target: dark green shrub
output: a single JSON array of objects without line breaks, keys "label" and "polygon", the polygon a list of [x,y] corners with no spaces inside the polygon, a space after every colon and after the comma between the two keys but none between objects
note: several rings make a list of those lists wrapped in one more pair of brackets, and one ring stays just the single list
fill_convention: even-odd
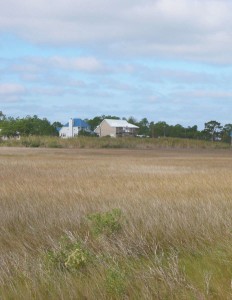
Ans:
[{"label": "dark green shrub", "polygon": [[121,230],[122,226],[121,221],[122,223],[122,213],[120,209],[114,209],[111,211],[102,213],[98,213],[92,214],[87,216],[91,223],[91,229],[93,233],[93,234],[98,235],[103,234],[110,235],[118,232]]},{"label": "dark green shrub", "polygon": [[47,147],[50,148],[62,148],[62,145],[60,144],[56,141],[52,141],[48,143]]},{"label": "dark green shrub", "polygon": [[29,148],[30,147],[36,148],[41,146],[41,145],[40,141],[33,141],[29,144]]}]

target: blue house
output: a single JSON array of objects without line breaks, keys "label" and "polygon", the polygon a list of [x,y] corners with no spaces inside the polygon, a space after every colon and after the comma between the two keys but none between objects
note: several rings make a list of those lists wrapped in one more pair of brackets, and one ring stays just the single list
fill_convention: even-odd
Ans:
[{"label": "blue house", "polygon": [[90,127],[86,122],[78,118],[71,118],[68,123],[66,123],[63,127],[59,128],[58,127],[59,135],[62,138],[71,138],[77,136],[78,136],[79,132],[82,131],[91,132]]}]

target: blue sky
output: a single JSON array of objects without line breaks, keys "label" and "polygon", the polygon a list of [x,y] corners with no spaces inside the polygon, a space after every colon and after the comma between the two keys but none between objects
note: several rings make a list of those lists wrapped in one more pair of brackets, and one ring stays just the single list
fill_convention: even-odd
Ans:
[{"label": "blue sky", "polygon": [[0,19],[0,109],[8,116],[20,117],[37,114],[40,118],[45,117],[52,121],[66,122],[70,117],[90,118],[97,115],[108,114],[124,117],[134,116],[138,119],[146,117],[151,121],[165,121],[170,124],[198,125],[201,129],[206,121],[217,120],[223,124],[232,123],[231,113],[232,107],[232,24],[231,16],[232,2],[228,0],[117,0],[91,0],[49,0],[9,0],[1,4]]}]

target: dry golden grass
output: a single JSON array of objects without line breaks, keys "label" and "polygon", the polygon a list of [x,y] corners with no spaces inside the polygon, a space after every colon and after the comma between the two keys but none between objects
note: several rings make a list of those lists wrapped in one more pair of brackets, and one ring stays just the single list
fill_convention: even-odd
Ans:
[{"label": "dry golden grass", "polygon": [[[0,153],[0,299],[196,299],[232,299],[232,293],[232,183],[232,156],[230,150],[123,150],[51,149],[7,148],[2,147]],[[75,272],[48,266],[46,252],[57,250],[62,236],[68,237],[71,242],[80,241],[93,257],[84,267]],[[122,231],[109,235],[95,236],[91,231],[91,225],[87,218],[89,214],[110,211],[116,207],[122,211]]]}]

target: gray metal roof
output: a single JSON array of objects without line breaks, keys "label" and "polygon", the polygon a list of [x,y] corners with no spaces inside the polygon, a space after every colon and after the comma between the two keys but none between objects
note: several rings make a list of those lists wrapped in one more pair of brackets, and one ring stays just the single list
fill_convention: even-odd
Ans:
[{"label": "gray metal roof", "polygon": [[135,128],[139,128],[139,127],[133,124],[129,123],[125,120],[121,120],[109,119],[104,119],[104,121],[105,121],[112,127],[120,127]]}]

